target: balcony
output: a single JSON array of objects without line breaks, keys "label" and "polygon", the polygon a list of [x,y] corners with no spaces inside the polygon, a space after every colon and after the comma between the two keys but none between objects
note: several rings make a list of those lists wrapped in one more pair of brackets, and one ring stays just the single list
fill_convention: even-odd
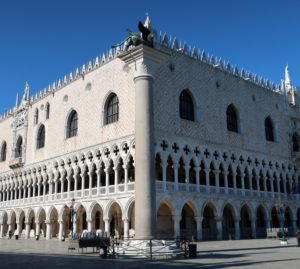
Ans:
[{"label": "balcony", "polygon": [[22,157],[19,157],[15,159],[10,161],[9,163],[9,167],[12,169],[18,168],[23,166],[24,163],[22,161]]},{"label": "balcony", "polygon": [[239,197],[240,198],[246,197],[249,198],[258,199],[256,198],[275,200],[279,199],[286,200],[293,200],[300,201],[300,194],[296,194],[290,195],[282,193],[256,190],[252,189],[231,188],[211,186],[191,184],[187,183],[180,183],[176,184],[175,182],[170,182],[156,181],[156,190],[164,192],[186,192],[195,194],[195,193],[211,195],[221,196],[225,196],[233,198]]}]

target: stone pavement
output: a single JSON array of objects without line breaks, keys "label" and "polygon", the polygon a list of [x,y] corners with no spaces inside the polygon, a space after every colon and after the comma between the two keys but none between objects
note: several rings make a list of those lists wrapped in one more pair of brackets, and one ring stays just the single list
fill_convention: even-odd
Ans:
[{"label": "stone pavement", "polygon": [[289,242],[288,246],[280,246],[280,241],[276,240],[266,239],[230,241],[220,241],[202,242],[198,243],[198,257],[195,259],[167,259],[157,260],[135,259],[100,259],[98,255],[94,254],[78,254],[76,251],[68,256],[67,247],[68,243],[55,240],[41,240],[37,241],[33,240],[17,240],[0,239],[0,268],[63,268],[82,268],[86,269],[93,268],[101,268],[105,269],[112,268],[116,269],[121,268],[128,268],[132,269],[143,268],[156,268],[160,269],[183,268],[205,268],[209,269],[230,268],[242,268],[257,269],[255,268],[273,269],[282,268],[295,269],[300,267],[300,247],[297,247],[295,238],[291,238]]}]

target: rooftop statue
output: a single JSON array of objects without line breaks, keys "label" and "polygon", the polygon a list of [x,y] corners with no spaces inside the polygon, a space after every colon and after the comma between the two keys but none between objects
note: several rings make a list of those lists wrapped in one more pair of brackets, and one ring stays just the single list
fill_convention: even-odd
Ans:
[{"label": "rooftop statue", "polygon": [[115,48],[121,46],[124,44],[124,51],[126,51],[128,50],[130,46],[137,46],[141,44],[143,44],[153,47],[154,33],[152,33],[150,29],[149,24],[145,23],[145,25],[140,21],[139,20],[138,27],[140,33],[136,33],[128,29],[126,31],[131,35],[128,37],[120,43],[112,47]]}]

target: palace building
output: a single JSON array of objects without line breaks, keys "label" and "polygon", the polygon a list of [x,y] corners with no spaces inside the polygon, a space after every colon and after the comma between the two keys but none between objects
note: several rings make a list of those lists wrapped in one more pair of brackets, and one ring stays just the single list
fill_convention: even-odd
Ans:
[{"label": "palace building", "polygon": [[[0,238],[16,231],[25,238],[31,238],[38,234],[47,239],[69,236],[73,225],[73,231],[79,233],[91,232],[142,239],[157,238],[173,238],[179,236],[192,236],[200,240],[215,240],[265,237],[267,228],[279,228],[282,222],[292,236],[300,224],[299,166],[300,154],[300,100],[290,78],[288,66],[285,71],[285,79],[278,85],[213,56],[189,47],[165,35],[158,35],[147,18],[145,25],[155,36],[153,44],[130,45],[128,49],[121,45],[82,66],[33,96],[27,83],[20,103],[17,97],[16,106],[0,117]],[[73,219],[69,211],[72,205],[74,214]],[[284,221],[279,212],[280,208],[284,215]]]}]

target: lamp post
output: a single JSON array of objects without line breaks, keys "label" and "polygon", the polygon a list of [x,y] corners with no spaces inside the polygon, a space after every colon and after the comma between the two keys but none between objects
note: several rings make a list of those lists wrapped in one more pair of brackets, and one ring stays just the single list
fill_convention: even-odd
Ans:
[{"label": "lamp post", "polygon": [[73,228],[74,224],[73,226],[74,220],[74,216],[78,215],[77,214],[77,212],[76,212],[74,207],[75,203],[75,199],[73,198],[72,198],[70,207],[69,208],[66,204],[65,209],[65,210],[69,211],[70,209],[70,214],[71,230],[71,237],[73,240],[73,232],[74,226]]},{"label": "lamp post", "polygon": [[281,244],[287,244],[287,240],[285,236],[285,210],[286,206],[285,205],[280,198],[279,200],[278,198],[278,203],[275,205],[279,220],[280,224],[281,240]]}]

